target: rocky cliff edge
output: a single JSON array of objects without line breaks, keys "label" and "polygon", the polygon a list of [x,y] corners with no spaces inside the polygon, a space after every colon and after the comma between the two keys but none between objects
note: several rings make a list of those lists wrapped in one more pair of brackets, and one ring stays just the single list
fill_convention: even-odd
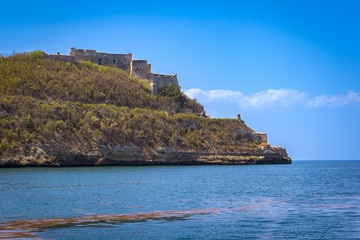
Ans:
[{"label": "rocky cliff edge", "polygon": [[94,151],[89,150],[75,151],[69,147],[55,143],[49,144],[27,146],[25,151],[12,156],[1,156],[0,161],[0,167],[26,167],[39,166],[48,167],[99,166],[129,166],[152,165],[201,165],[205,164],[212,165],[241,165],[264,164],[291,164],[291,159],[276,152],[260,150],[260,149],[245,151],[236,153],[222,152],[194,151],[178,151],[171,149],[160,149],[153,151],[144,151],[136,147],[115,147],[103,146]]}]

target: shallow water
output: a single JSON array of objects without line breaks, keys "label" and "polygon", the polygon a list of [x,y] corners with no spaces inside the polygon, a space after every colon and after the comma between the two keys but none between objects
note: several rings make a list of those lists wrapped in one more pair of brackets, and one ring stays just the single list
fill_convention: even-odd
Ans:
[{"label": "shallow water", "polygon": [[294,161],[292,165],[217,166],[174,166],[128,167],[56,168],[34,168],[0,169],[0,238],[84,239],[239,239],[243,238],[264,239],[353,239],[360,238],[360,161]]}]

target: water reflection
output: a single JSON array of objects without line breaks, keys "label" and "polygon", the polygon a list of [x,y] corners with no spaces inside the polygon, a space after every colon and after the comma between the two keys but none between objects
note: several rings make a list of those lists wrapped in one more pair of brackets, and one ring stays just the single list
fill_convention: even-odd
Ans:
[{"label": "water reflection", "polygon": [[[0,223],[0,239],[13,238],[32,238],[37,232],[57,228],[82,227],[97,227],[95,226],[103,227],[106,225],[140,222],[144,222],[150,220],[155,220],[164,222],[177,221],[183,221],[194,215],[216,214],[225,209],[210,209],[195,209],[175,211],[160,211],[143,213],[127,214],[117,214],[95,215],[86,216],[70,218],[53,218],[41,219],[17,220]],[[237,209],[226,209],[233,211]]]}]

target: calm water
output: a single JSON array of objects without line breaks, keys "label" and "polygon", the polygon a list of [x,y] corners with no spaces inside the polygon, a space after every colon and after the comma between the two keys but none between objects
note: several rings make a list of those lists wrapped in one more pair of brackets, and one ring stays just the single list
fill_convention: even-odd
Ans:
[{"label": "calm water", "polygon": [[226,166],[170,166],[148,167],[104,167],[82,168],[38,168],[0,169],[0,238],[82,239],[277,239],[360,239],[360,161],[294,161],[292,165]]}]

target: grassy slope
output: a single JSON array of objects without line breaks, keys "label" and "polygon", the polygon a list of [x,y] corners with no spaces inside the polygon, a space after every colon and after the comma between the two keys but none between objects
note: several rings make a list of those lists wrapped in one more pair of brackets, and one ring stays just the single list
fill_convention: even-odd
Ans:
[{"label": "grassy slope", "polygon": [[67,101],[87,103],[102,103],[113,104],[119,106],[127,106],[131,108],[146,108],[164,110],[171,114],[175,113],[184,112],[194,113],[200,115],[203,111],[203,107],[194,101],[187,98],[182,104],[178,104],[168,97],[158,97],[151,95],[149,85],[135,78],[131,77],[125,72],[119,69],[106,67],[84,62],[80,63],[76,66],[72,64],[59,61],[41,60],[41,52],[34,52],[30,54],[19,54],[6,58],[0,58],[0,93],[4,94],[13,95],[30,96],[37,99],[61,101]]},{"label": "grassy slope", "polygon": [[[0,154],[13,154],[24,149],[25,144],[38,143],[48,143],[54,141],[80,150],[85,146],[95,148],[101,144],[125,146],[137,146],[143,149],[172,148],[180,150],[239,151],[255,146],[253,142],[239,138],[239,131],[244,130],[252,131],[243,123],[234,119],[209,119],[199,116],[203,111],[202,106],[184,96],[173,88],[159,96],[152,96],[147,85],[135,78],[131,78],[122,70],[104,67],[87,63],[82,63],[77,66],[60,62],[41,60],[39,53],[22,54],[0,59]],[[184,114],[189,112],[197,114]]]}]

